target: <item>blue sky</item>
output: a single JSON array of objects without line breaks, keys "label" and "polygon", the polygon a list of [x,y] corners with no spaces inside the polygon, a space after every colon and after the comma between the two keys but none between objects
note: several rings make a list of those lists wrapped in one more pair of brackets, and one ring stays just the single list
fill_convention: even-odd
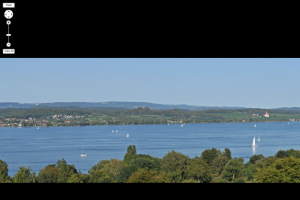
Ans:
[{"label": "blue sky", "polygon": [[237,106],[263,108],[288,107],[300,107],[300,59],[296,58],[23,58],[0,58],[0,102],[17,102],[24,103],[47,102],[93,102],[116,101],[133,101],[169,104],[184,104],[206,106]]}]

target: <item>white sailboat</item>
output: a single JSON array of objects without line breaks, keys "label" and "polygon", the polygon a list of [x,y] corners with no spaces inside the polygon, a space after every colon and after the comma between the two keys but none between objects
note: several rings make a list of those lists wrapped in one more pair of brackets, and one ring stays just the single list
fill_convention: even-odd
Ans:
[{"label": "white sailboat", "polygon": [[81,152],[81,157],[86,157],[87,155],[88,154],[82,153]]},{"label": "white sailboat", "polygon": [[118,133],[118,130],[116,130],[116,133]]},{"label": "white sailboat", "polygon": [[112,130],[112,133],[114,133],[114,130]]},{"label": "white sailboat", "polygon": [[127,132],[126,138],[129,138],[129,134]]},{"label": "white sailboat", "polygon": [[254,127],[256,127],[256,124],[254,124]]},{"label": "white sailboat", "polygon": [[255,143],[255,136],[253,139],[252,147],[256,147],[257,145]]},{"label": "white sailboat", "polygon": [[258,137],[257,141],[260,142],[260,137]]}]

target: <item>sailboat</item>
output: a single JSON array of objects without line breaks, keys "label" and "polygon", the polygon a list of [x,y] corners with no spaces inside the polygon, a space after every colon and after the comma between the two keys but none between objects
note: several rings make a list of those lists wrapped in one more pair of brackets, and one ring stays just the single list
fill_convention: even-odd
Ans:
[{"label": "sailboat", "polygon": [[83,154],[82,152],[81,157],[86,157],[87,155],[88,154]]},{"label": "sailboat", "polygon": [[118,130],[116,130],[116,133],[118,133]]},{"label": "sailboat", "polygon": [[81,152],[81,157],[86,157],[87,155],[88,154],[82,153]]},{"label": "sailboat", "polygon": [[112,133],[114,133],[114,130],[112,130]]},{"label": "sailboat", "polygon": [[260,142],[260,137],[258,137],[257,141]]},{"label": "sailboat", "polygon": [[256,127],[256,124],[254,124],[254,127]]},{"label": "sailboat", "polygon": [[255,145],[255,136],[253,139],[252,147],[256,147],[258,145]]},{"label": "sailboat", "polygon": [[127,132],[126,138],[129,138],[129,134]]}]

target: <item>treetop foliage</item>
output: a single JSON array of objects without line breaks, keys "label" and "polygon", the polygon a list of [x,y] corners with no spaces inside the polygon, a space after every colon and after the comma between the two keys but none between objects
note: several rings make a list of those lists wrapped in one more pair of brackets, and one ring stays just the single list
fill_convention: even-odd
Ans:
[{"label": "treetop foliage", "polygon": [[138,154],[135,145],[129,145],[123,160],[114,159],[106,160],[101,160],[89,170],[87,174],[83,174],[75,168],[75,166],[66,162],[63,158],[54,164],[50,164],[41,169],[37,174],[28,167],[21,166],[16,174],[11,177],[8,174],[8,164],[4,161],[0,159],[0,183],[300,183],[300,151],[291,149],[285,151],[280,150],[273,156],[265,157],[261,154],[252,156],[245,164],[243,158],[232,158],[230,149],[225,148],[223,152],[221,150],[214,148],[204,150],[200,157],[196,156],[192,158],[174,150],[169,151],[162,159],[145,154]]}]

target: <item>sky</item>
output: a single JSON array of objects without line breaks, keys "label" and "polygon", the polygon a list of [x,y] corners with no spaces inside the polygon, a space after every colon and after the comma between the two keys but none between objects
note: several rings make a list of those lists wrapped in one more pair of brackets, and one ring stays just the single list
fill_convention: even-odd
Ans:
[{"label": "sky", "polygon": [[257,108],[300,107],[300,58],[295,58],[0,58],[0,102],[38,103],[59,102],[91,102],[124,101],[145,102],[165,104],[183,104],[203,106],[235,106]]}]

